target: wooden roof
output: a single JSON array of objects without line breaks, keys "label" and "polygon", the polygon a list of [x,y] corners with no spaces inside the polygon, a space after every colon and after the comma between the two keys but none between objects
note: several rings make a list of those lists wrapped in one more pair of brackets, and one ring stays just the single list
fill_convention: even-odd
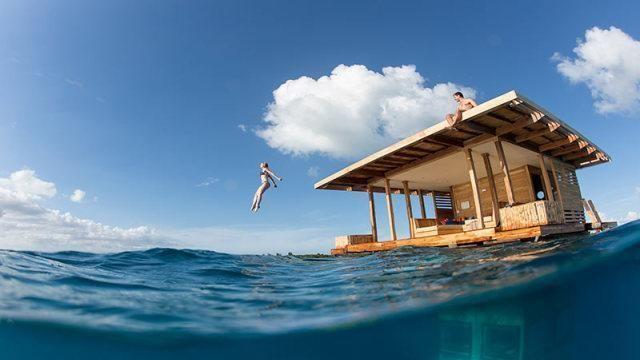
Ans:
[{"label": "wooden roof", "polygon": [[465,147],[484,142],[498,137],[503,140],[533,151],[542,153],[579,168],[590,166],[610,161],[610,157],[606,153],[580,133],[559,119],[551,113],[515,91],[511,91],[464,112],[462,120],[452,129],[448,127],[445,120],[404,139],[358,161],[316,183],[315,189],[351,190],[358,191],[366,190],[367,185],[381,178],[388,177],[453,153]]}]

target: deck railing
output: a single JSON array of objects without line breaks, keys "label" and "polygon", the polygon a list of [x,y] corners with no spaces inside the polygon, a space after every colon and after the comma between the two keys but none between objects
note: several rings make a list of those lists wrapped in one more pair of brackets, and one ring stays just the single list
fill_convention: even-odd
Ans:
[{"label": "deck railing", "polygon": [[544,200],[502,208],[500,210],[500,229],[504,231],[538,226],[564,223],[564,217],[563,212],[559,203],[555,201]]}]

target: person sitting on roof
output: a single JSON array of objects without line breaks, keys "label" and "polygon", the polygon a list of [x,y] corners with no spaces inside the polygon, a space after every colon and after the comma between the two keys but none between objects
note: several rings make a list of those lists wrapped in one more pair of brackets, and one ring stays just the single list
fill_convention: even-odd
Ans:
[{"label": "person sitting on roof", "polygon": [[477,106],[476,102],[472,99],[468,98],[465,98],[461,92],[457,92],[453,94],[454,100],[459,104],[456,110],[456,114],[447,114],[445,118],[450,127],[454,125],[462,119],[462,112],[463,112]]}]

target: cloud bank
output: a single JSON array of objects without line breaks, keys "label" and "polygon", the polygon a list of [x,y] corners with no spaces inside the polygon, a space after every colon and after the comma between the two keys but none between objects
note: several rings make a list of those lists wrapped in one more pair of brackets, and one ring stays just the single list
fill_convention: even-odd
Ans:
[{"label": "cloud bank", "polygon": [[319,154],[334,158],[351,159],[361,156],[441,121],[446,113],[453,111],[456,105],[452,98],[453,92],[462,91],[466,96],[476,97],[474,89],[451,83],[440,83],[430,87],[425,87],[425,81],[413,65],[383,68],[381,73],[373,71],[362,65],[339,65],[327,76],[323,76],[316,80],[305,76],[284,82],[273,93],[273,102],[269,104],[264,120],[267,126],[255,132],[270,146],[287,154],[298,155]]},{"label": "cloud bank", "polygon": [[586,31],[584,40],[578,38],[578,44],[573,50],[575,58],[565,57],[557,53],[553,55],[552,59],[558,62],[557,71],[574,84],[583,83],[588,87],[594,100],[594,106],[599,113],[628,113],[640,109],[640,42],[634,39],[620,29],[612,26],[608,29],[602,29],[594,27]]},{"label": "cloud bank", "polygon": [[40,202],[56,195],[57,191],[55,184],[38,178],[34,170],[27,169],[13,172],[8,178],[0,178],[0,249],[52,251],[67,250],[103,252],[148,248],[152,244],[156,246],[166,246],[172,243],[169,238],[157,234],[154,230],[144,226],[132,228],[122,228],[104,225],[91,220],[78,218],[70,214],[44,207]]},{"label": "cloud bank", "polygon": [[[235,226],[231,225],[182,229],[167,229],[159,230],[146,226],[127,228],[106,225],[89,219],[78,218],[69,213],[45,207],[42,202],[58,194],[54,183],[40,179],[33,170],[25,169],[13,173],[7,178],[0,178],[0,249],[43,251],[51,252],[68,250],[92,252],[115,252],[146,249],[157,247],[190,248],[206,249],[220,252],[250,254],[295,252],[304,253],[326,251],[332,243],[332,230],[325,228],[283,228],[267,224],[246,226]],[[218,179],[207,179],[213,184]]]}]

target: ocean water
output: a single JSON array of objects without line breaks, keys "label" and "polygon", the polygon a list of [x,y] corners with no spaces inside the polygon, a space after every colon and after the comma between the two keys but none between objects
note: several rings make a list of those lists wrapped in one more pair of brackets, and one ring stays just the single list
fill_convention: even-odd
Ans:
[{"label": "ocean water", "polygon": [[640,221],[595,235],[567,236],[542,241],[473,248],[403,248],[395,251],[352,257],[240,256],[207,251],[163,249],[112,254],[19,252],[0,250],[0,359],[178,359],[196,358],[219,359],[615,359],[640,359]]}]

